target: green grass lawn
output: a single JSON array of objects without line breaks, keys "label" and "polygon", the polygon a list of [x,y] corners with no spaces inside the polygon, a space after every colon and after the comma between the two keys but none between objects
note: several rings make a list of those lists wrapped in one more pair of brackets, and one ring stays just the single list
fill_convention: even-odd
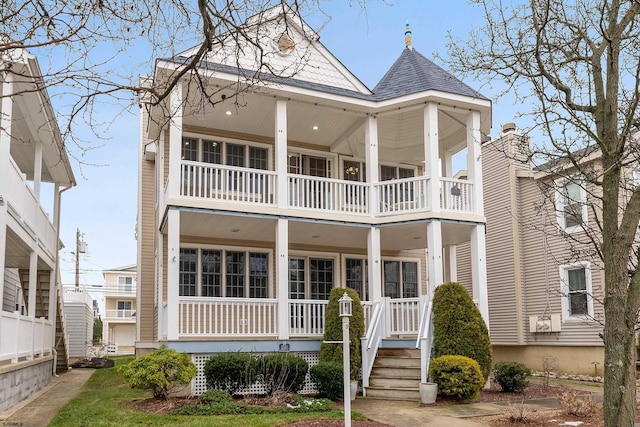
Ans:
[{"label": "green grass lawn", "polygon": [[[176,426],[221,426],[242,425],[246,427],[265,427],[276,426],[300,419],[321,418],[344,419],[343,411],[338,410],[329,411],[320,413],[290,414],[233,415],[217,416],[188,416],[160,415],[141,413],[130,410],[129,403],[134,399],[147,398],[153,396],[149,391],[131,390],[114,368],[96,370],[87,382],[78,396],[63,407],[49,425],[54,427],[91,426],[159,426],[169,425]],[[134,357],[117,357],[115,366],[130,362]],[[353,419],[365,419],[359,414],[353,413]]]}]

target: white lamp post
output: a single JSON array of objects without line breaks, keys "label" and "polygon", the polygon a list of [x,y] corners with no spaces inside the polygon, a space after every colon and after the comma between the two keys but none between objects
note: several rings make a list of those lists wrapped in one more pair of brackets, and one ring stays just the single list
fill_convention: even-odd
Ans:
[{"label": "white lamp post", "polygon": [[343,400],[344,404],[344,409],[345,427],[351,427],[350,378],[350,351],[349,328],[349,318],[352,314],[352,300],[345,292],[339,300],[339,314],[342,319],[343,338],[342,342],[343,346],[344,396]]}]

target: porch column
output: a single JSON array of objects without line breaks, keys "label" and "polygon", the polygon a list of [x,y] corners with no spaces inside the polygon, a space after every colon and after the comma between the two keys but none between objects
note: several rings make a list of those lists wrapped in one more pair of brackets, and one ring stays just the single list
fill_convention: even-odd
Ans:
[{"label": "porch column", "polygon": [[179,82],[171,92],[170,101],[169,145],[169,167],[168,198],[180,196],[181,176],[182,135],[183,129],[183,101],[182,86]]},{"label": "porch column", "polygon": [[445,151],[444,153],[444,157],[442,163],[442,176],[445,177],[453,177],[453,166],[452,161],[453,153],[450,151]]},{"label": "porch column", "polygon": [[371,227],[368,232],[367,247],[368,283],[369,289],[369,294],[372,302],[380,301],[382,297],[382,284],[381,277],[382,273],[381,266],[381,249],[380,228],[376,227]]},{"label": "porch column", "polygon": [[28,317],[35,317],[35,311],[37,284],[37,266],[38,256],[36,251],[32,250],[30,254],[29,274],[28,303],[28,308],[27,313]]},{"label": "porch column", "polygon": [[447,282],[457,282],[457,260],[456,245],[448,245],[444,247],[444,262],[446,267],[444,280]]},{"label": "porch column", "polygon": [[467,129],[467,167],[469,180],[473,183],[472,200],[474,213],[481,215],[484,214],[483,203],[483,189],[481,159],[481,143],[480,120],[480,112],[473,111],[467,115],[466,125]]},{"label": "porch column", "polygon": [[[167,323],[165,318],[166,314],[163,309],[163,302],[167,300],[163,294],[163,284],[165,279],[162,275],[163,270],[162,266],[165,261],[162,256],[162,253],[164,245],[164,235],[161,233],[156,231],[157,235],[157,243],[156,252],[154,258],[155,276],[155,295],[158,314],[157,323],[157,337],[159,340],[166,339],[164,327]],[[137,275],[136,294],[136,301],[138,312],[140,312],[141,300],[141,287],[139,282],[140,274]],[[140,322],[136,322],[139,336]]]},{"label": "porch column", "polygon": [[38,202],[40,202],[41,188],[42,164],[42,142],[35,142],[34,167],[34,174],[33,178],[34,182],[34,193]]},{"label": "porch column", "polygon": [[365,123],[365,146],[366,180],[369,190],[369,213],[372,218],[379,211],[378,194],[376,185],[379,181],[379,174],[378,143],[378,136],[377,121],[374,116],[368,116]]},{"label": "porch column", "polygon": [[424,175],[430,177],[427,186],[427,206],[433,211],[440,211],[440,194],[439,183],[440,177],[438,139],[438,108],[436,103],[428,103],[424,110],[424,158],[425,162]]},{"label": "porch column", "polygon": [[289,320],[290,313],[288,303],[289,298],[288,275],[288,219],[277,219],[276,230],[276,291],[278,303],[278,310],[277,314],[278,318],[278,339],[289,339],[289,329],[290,325]]},{"label": "porch column", "polygon": [[167,249],[167,340],[177,340],[179,336],[179,273],[180,251],[180,211],[176,209],[169,209],[167,214],[168,218]]},{"label": "porch column", "polygon": [[287,100],[279,99],[276,100],[275,117],[275,157],[276,183],[276,203],[279,208],[286,208],[288,205],[288,194],[289,190],[287,172],[288,174],[287,129]]},{"label": "porch column", "polygon": [[435,288],[443,283],[444,279],[442,255],[443,246],[442,243],[441,221],[432,221],[427,224],[427,237],[428,259],[427,257],[428,267],[429,293],[432,296]]},{"label": "porch column", "polygon": [[[0,99],[0,173],[5,174],[11,173],[9,161],[10,155],[10,137],[11,133],[13,98],[7,95],[13,93],[12,73],[6,73],[2,86],[2,93],[6,95]],[[6,228],[7,221],[8,185],[8,175],[0,180],[0,310],[2,309],[3,303],[3,291],[5,280]]]},{"label": "porch column", "polygon": [[488,328],[489,328],[488,294],[487,283],[486,260],[485,228],[485,224],[477,224],[472,229],[470,243],[471,264],[473,299],[478,302],[478,308]]}]

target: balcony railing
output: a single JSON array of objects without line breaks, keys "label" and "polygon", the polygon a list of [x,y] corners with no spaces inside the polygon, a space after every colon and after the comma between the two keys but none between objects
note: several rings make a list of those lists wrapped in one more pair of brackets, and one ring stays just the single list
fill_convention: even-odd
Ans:
[{"label": "balcony railing", "polygon": [[[433,209],[429,202],[430,177],[424,176],[407,178],[378,182],[373,184],[329,178],[295,174],[287,174],[288,188],[287,200],[289,208],[353,215],[381,215],[385,216],[428,211]],[[268,206],[277,206],[276,182],[278,178],[276,172],[249,168],[232,167],[224,165],[183,161],[181,165],[181,177],[180,196],[191,198]],[[475,207],[472,199],[473,185],[472,181],[449,178],[440,178],[438,184],[440,205],[439,210],[472,213]],[[378,206],[370,206],[370,191],[377,192]]]},{"label": "balcony railing", "polygon": [[[276,337],[281,328],[288,328],[289,337],[321,337],[324,333],[324,324],[327,300],[291,300],[287,301],[289,314],[287,324],[278,326],[277,313],[278,299],[223,298],[180,297],[178,307],[178,336],[188,338],[199,337],[203,338],[230,337]],[[387,309],[390,314],[386,318],[389,323],[384,329],[390,333],[407,335],[417,334],[419,327],[419,299],[386,299]],[[372,311],[371,302],[362,302],[366,327],[367,329]]]},{"label": "balcony railing", "polygon": [[35,195],[28,184],[26,179],[13,159],[9,158],[9,178],[7,201],[8,199],[8,210],[36,237],[41,241],[52,258],[56,252],[56,235],[55,228],[49,219],[48,215],[39,203]]},{"label": "balcony railing", "polygon": [[30,358],[50,354],[53,344],[53,329],[51,321],[41,318],[34,318],[21,315],[16,312],[12,313],[3,311],[0,311],[0,337],[0,362],[8,360],[15,364],[20,358],[25,357]]},{"label": "balcony railing", "polygon": [[127,320],[135,320],[136,310],[128,309],[106,309],[105,312],[106,318],[114,319]]}]

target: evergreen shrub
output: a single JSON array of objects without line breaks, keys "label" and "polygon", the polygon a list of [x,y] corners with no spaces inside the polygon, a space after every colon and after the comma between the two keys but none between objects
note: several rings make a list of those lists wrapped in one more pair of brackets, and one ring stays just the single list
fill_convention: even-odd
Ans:
[{"label": "evergreen shrub", "polygon": [[474,360],[465,356],[453,355],[447,355],[432,359],[429,371],[431,379],[438,385],[438,394],[457,400],[475,400],[479,395],[484,383],[483,376],[478,363]]},{"label": "evergreen shrub", "polygon": [[258,361],[251,353],[235,352],[229,352],[227,353],[219,353],[212,356],[205,362],[204,373],[206,380],[207,388],[225,390],[232,395],[254,383],[257,379],[258,373]]},{"label": "evergreen shrub", "polygon": [[278,391],[292,392],[295,393],[302,388],[308,369],[308,363],[302,358],[291,354],[279,353],[272,353],[264,356],[258,359],[258,370],[259,374],[262,378],[267,394],[271,395]]},{"label": "evergreen shrub", "polygon": [[492,349],[487,327],[478,309],[466,289],[459,283],[452,282],[443,284],[435,289],[433,300],[434,350],[434,357],[446,355],[459,355],[471,358],[479,364],[485,382],[491,372],[492,358]]},{"label": "evergreen shrub", "polygon": [[322,361],[310,368],[310,375],[311,379],[316,385],[319,395],[327,398],[331,400],[336,400],[343,397],[344,388],[343,383],[343,364],[335,362],[322,362]]},{"label": "evergreen shrub", "polygon": [[529,384],[528,378],[532,373],[530,369],[521,363],[513,361],[497,362],[493,369],[494,378],[501,387],[504,392],[515,392],[519,393],[523,392]]}]

